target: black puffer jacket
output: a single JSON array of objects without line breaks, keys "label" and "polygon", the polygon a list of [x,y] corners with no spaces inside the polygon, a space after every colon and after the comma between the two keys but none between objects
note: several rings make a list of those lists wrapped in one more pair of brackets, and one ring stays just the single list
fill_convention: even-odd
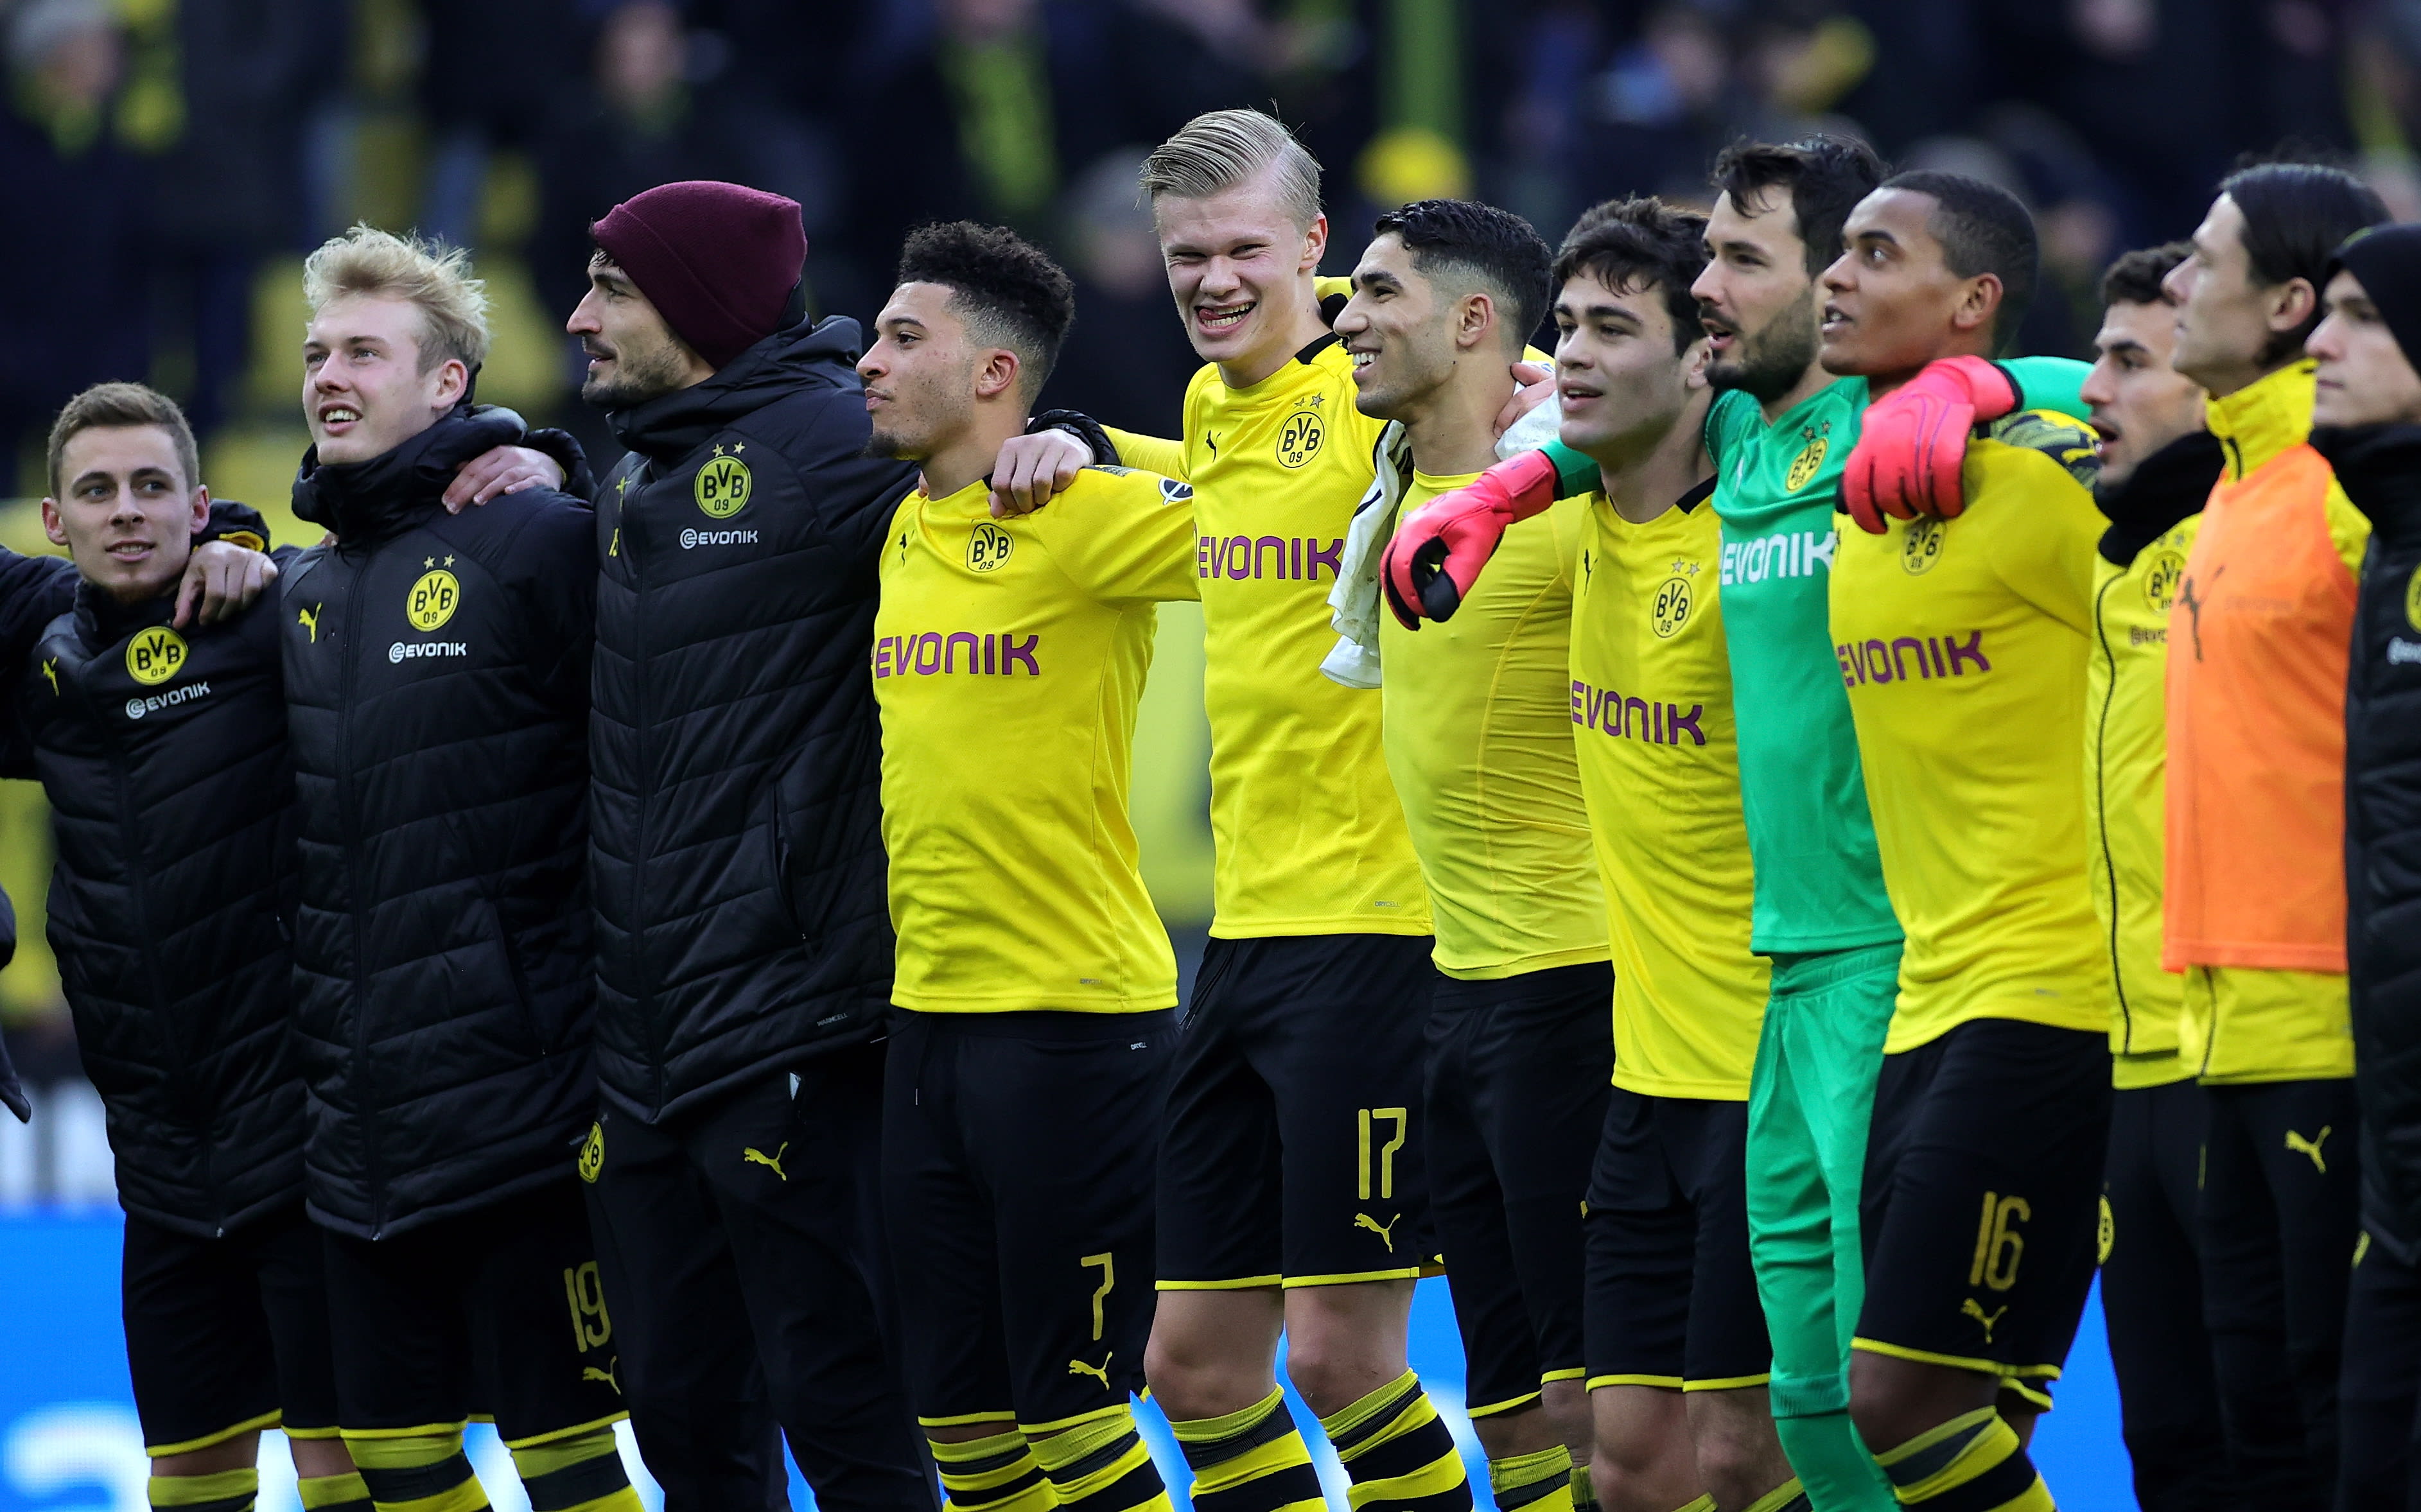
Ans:
[{"label": "black puffer jacket", "polygon": [[86,585],[38,645],[17,699],[35,767],[51,802],[57,851],[47,920],[86,1069],[104,1101],[120,1199],[129,1211],[173,1229],[213,1238],[301,1196],[304,1094],[289,1046],[292,778],[288,765],[276,598],[267,594],[232,624],[171,628],[174,596],[129,608]]},{"label": "black puffer jacket", "polygon": [[2370,519],[2374,530],[2361,576],[2349,681],[2346,773],[2350,989],[2358,1092],[2362,1102],[2366,1224],[2410,1259],[2421,1242],[2421,426],[2315,429],[2311,443],[2327,458],[2350,500]]},{"label": "black puffer jacket", "polygon": [[305,553],[287,573],[281,613],[290,738],[297,784],[302,895],[296,931],[297,1027],[309,1093],[308,1199],[315,1218],[338,1231],[373,1239],[506,1199],[570,1172],[570,1144],[594,1115],[588,1060],[594,953],[585,882],[587,696],[595,580],[588,509],[567,496],[534,489],[448,517],[439,497],[460,461],[523,434],[510,412],[455,413],[383,457],[363,464],[320,467],[308,455],[294,491],[297,515],[335,528],[340,544]]},{"label": "black puffer jacket", "polygon": [[768,337],[705,382],[612,417],[631,455],[599,492],[596,549],[600,561],[591,818],[598,927],[598,1077],[607,1098],[651,1123],[741,1082],[789,1067],[822,1050],[876,1037],[888,1000],[893,961],[879,822],[880,729],[867,670],[878,589],[875,561],[893,507],[914,477],[909,465],[862,457],[869,429],[853,366],[860,339],[855,322],[837,319]]}]

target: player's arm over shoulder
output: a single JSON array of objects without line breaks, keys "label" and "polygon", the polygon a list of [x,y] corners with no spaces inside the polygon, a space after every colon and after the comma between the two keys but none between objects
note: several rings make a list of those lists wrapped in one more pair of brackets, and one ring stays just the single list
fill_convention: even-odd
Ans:
[{"label": "player's arm over shoulder", "polygon": [[1181,480],[1129,467],[1086,467],[1061,500],[1026,519],[1027,529],[1080,590],[1105,603],[1151,602],[1199,598],[1192,487]]}]

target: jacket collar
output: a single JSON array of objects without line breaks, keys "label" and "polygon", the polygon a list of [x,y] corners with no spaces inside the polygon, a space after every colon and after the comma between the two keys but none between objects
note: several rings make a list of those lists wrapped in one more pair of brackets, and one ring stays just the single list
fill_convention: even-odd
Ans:
[{"label": "jacket collar", "polygon": [[442,494],[461,464],[500,444],[517,444],[526,432],[523,419],[511,410],[464,403],[385,454],[359,463],[320,464],[315,446],[305,453],[292,489],[293,512],[301,519],[335,531],[342,547],[358,547],[392,538],[443,508]]},{"label": "jacket collar", "polygon": [[2210,399],[2208,409],[2208,427],[2222,442],[2228,456],[2224,481],[2236,482],[2281,453],[2304,443],[2310,429],[2315,393],[2315,364],[2306,358],[2273,372],[2226,397]]},{"label": "jacket collar", "polygon": [[73,616],[79,639],[91,650],[97,650],[140,629],[168,624],[174,616],[179,584],[172,584],[167,592],[138,603],[124,604],[88,581],[79,581],[75,592]]},{"label": "jacket collar", "polygon": [[803,323],[774,334],[749,348],[701,382],[610,413],[608,419],[621,444],[657,463],[671,463],[692,452],[727,426],[793,392],[832,382],[834,366],[851,370],[862,351],[861,330],[853,320],[833,316],[810,326]]},{"label": "jacket collar", "polygon": [[2348,497],[2383,537],[2399,541],[2410,540],[2421,528],[2421,425],[2382,424],[2360,427],[2315,429],[2310,443],[2330,463],[2336,480]]}]

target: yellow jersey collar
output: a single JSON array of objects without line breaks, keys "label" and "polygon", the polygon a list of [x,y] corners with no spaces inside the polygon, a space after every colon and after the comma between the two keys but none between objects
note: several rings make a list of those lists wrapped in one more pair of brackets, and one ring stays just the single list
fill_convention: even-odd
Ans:
[{"label": "yellow jersey collar", "polygon": [[2208,408],[2208,427],[2224,444],[2229,482],[2239,480],[2279,454],[2304,442],[2311,428],[2316,387],[2314,363],[2306,358],[2273,372],[2226,397],[2210,399]]}]

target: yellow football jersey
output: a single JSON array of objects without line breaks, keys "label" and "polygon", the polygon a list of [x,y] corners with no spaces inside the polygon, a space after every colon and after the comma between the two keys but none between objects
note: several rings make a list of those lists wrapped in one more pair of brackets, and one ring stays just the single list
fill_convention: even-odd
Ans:
[{"label": "yellow football jersey", "polygon": [[992,521],[983,480],[939,500],[913,493],[898,507],[882,555],[871,670],[882,724],[882,793],[892,920],[898,938],[893,1002],[920,1011],[1145,1011],[1174,1005],[1176,975],[1170,945],[1141,877],[1128,804],[1135,714],[1152,653],[1157,601],[1195,598],[1190,491],[1181,483],[1126,470],[1086,469],[1053,507],[1018,520]]},{"label": "yellow football jersey", "polygon": [[1831,622],[1839,668],[1851,700],[1887,889],[1907,938],[1888,1053],[1919,1047],[1968,1020],[2000,1018],[2106,1033],[2113,993],[2087,884],[2084,777],[2085,684],[2095,543],[2106,524],[2083,484],[2043,450],[1978,439],[1969,445],[1962,476],[1967,510],[1954,521],[1895,522],[1879,537],[1843,523],[1831,586]]},{"label": "yellow football jersey", "polygon": [[1602,493],[1587,498],[1573,607],[1568,711],[1610,915],[1614,967],[1615,1084],[1642,1094],[1727,1100],[1746,1099],[1769,982],[1769,963],[1749,949],[1753,877],[1740,792],[1730,672],[1716,588],[1722,548],[1719,522],[1702,491],[1642,525],[1621,520]]},{"label": "yellow football jersey", "polygon": [[[1510,529],[1453,619],[1407,631],[1389,613],[1381,625],[1386,758],[1428,887],[1436,937],[1434,963],[1449,978],[1493,979],[1610,957],[1607,917],[1581,789],[1568,707],[1573,563],[1587,505],[1576,497]],[[1478,475],[1434,476],[1414,472],[1400,505],[1404,515]]]},{"label": "yellow football jersey", "polygon": [[2165,801],[2165,699],[2168,618],[2200,516],[2191,516],[2148,546],[2124,569],[2094,555],[2093,628],[2088,646],[2085,778],[2088,878],[2114,987],[2110,1025],[2114,1085],[2122,1090],[2163,1084],[2194,1075],[2194,1065],[2178,1053],[2185,979],[2162,968]]},{"label": "yellow football jersey", "polygon": [[1122,459],[1148,457],[1175,467],[1194,488],[1197,534],[1190,568],[1198,577],[1206,631],[1205,702],[1211,733],[1211,819],[1215,851],[1213,935],[1227,938],[1342,933],[1429,934],[1429,899],[1384,758],[1379,692],[1342,688],[1319,671],[1335,640],[1327,597],[1339,570],[1348,525],[1374,477],[1373,451],[1384,423],[1356,411],[1351,360],[1333,335],[1323,337],[1251,388],[1229,390],[1214,364],[1198,370],[1186,394],[1181,450],[1113,429]]}]

